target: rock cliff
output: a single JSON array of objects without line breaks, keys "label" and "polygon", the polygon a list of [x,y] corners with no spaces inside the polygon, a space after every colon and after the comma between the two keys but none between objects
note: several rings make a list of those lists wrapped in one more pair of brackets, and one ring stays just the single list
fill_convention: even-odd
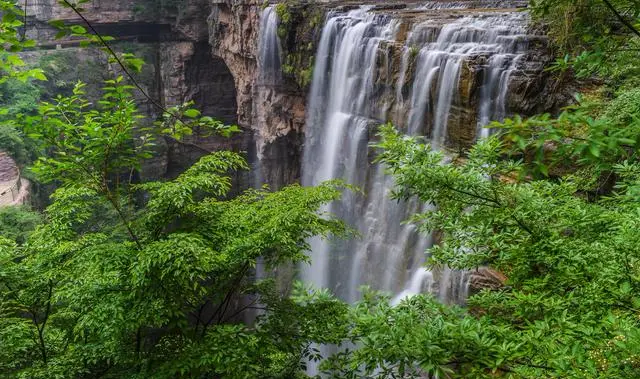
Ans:
[{"label": "rock cliff", "polygon": [[[288,1],[277,8],[284,17],[278,31],[282,46],[282,80],[275,85],[266,85],[258,80],[257,55],[260,19],[264,4],[259,0],[93,0],[84,5],[84,13],[100,32],[114,36],[129,49],[135,51],[142,46],[149,58],[143,83],[153,97],[168,107],[192,99],[205,115],[215,116],[229,123],[236,123],[244,130],[243,135],[228,139],[194,136],[184,144],[167,143],[160,157],[147,165],[146,172],[148,177],[173,176],[208,150],[227,148],[248,152],[256,177],[243,176],[242,186],[254,185],[257,180],[277,187],[299,180],[306,111],[305,107],[314,66],[314,57],[326,15],[330,12],[340,12],[359,6],[361,2],[339,2],[323,1],[300,3]],[[410,0],[370,6],[371,11],[397,20],[396,41],[380,45],[373,106],[381,110],[380,122],[393,121],[401,125],[408,112],[407,104],[396,102],[396,93],[406,93],[416,71],[412,61],[402,62],[406,42],[415,26],[428,20],[437,24],[496,7],[515,12],[527,4],[521,1],[493,1],[488,8],[486,1],[441,1],[419,2]],[[557,104],[542,70],[548,59],[544,36],[532,29],[522,36],[528,47],[525,56],[511,75],[506,106],[510,113],[528,114],[554,108]],[[471,111],[477,103],[482,79],[483,55],[479,54],[465,62],[465,67],[461,70],[458,95],[453,100],[446,143],[453,148],[469,146],[476,137],[477,114]],[[28,3],[29,33],[44,49],[75,49],[69,43],[53,40],[55,31],[46,24],[49,19],[61,19],[71,23],[82,23],[71,10],[59,6],[56,0],[36,0]],[[144,108],[153,117],[158,111],[141,98]],[[72,54],[86,54],[74,50]],[[404,85],[397,85],[403,77]]]}]

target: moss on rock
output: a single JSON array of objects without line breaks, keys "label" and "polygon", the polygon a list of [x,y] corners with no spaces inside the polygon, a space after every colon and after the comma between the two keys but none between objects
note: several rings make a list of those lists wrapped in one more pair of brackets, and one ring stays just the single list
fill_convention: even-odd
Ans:
[{"label": "moss on rock", "polygon": [[311,83],[313,75],[315,49],[320,36],[321,29],[324,18],[324,8],[316,4],[303,4],[295,0],[289,0],[276,4],[275,9],[279,19],[278,33],[283,49],[282,70],[284,75],[294,80],[301,90],[305,90]]}]

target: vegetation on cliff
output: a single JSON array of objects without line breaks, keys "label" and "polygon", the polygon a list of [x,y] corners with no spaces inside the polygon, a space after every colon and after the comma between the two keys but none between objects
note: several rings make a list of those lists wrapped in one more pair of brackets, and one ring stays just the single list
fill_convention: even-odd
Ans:
[{"label": "vegetation on cliff", "polygon": [[283,48],[283,59],[282,70],[284,74],[292,77],[300,88],[304,90],[308,89],[313,78],[314,58],[315,43],[319,35],[322,21],[324,16],[323,9],[318,6],[303,4],[296,1],[286,1],[277,4],[275,8],[279,21],[277,33],[281,41]]}]

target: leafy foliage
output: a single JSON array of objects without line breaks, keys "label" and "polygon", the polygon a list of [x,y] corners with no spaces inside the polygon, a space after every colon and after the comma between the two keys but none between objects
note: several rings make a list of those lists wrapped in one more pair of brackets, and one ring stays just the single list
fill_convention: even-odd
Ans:
[{"label": "leafy foliage", "polygon": [[6,120],[13,120],[18,114],[29,114],[35,111],[41,94],[39,87],[32,81],[23,82],[16,79],[12,79],[0,84],[0,93],[2,96],[1,103],[7,107],[6,114],[3,118]]},{"label": "leafy foliage", "polygon": [[[339,183],[328,183],[313,189],[293,185],[273,194],[266,189],[251,190],[233,200],[222,200],[231,188],[230,171],[248,168],[243,158],[235,153],[220,151],[204,157],[173,181],[135,184],[130,175],[148,155],[154,137],[137,124],[137,111],[126,86],[119,79],[108,82],[98,110],[83,98],[82,84],[77,86],[72,96],[41,104],[38,115],[27,119],[33,137],[41,140],[49,155],[38,160],[33,169],[41,180],[60,183],[46,212],[46,222],[37,227],[22,246],[3,239],[0,261],[0,370],[13,377],[129,377],[222,376],[234,378],[252,378],[270,372],[273,377],[292,377],[301,371],[301,358],[309,348],[308,338],[296,339],[299,334],[318,334],[319,311],[346,306],[327,296],[300,303],[281,297],[273,286],[253,283],[252,274],[259,259],[269,266],[306,260],[307,237],[343,233],[342,223],[315,212],[324,204],[339,197]],[[264,304],[265,312],[253,327],[235,323],[245,310]]]},{"label": "leafy foliage", "polygon": [[38,213],[23,206],[13,206],[9,207],[0,207],[0,236],[20,244],[24,243],[29,235],[41,222],[41,215]]},{"label": "leafy foliage", "polygon": [[637,27],[640,14],[640,7],[637,2],[630,0],[586,0],[582,1],[556,0],[537,0],[531,2],[531,10],[534,17],[549,28],[548,33],[560,57],[550,70],[565,71],[572,67],[579,78],[587,78],[593,75],[598,75],[612,83],[620,83],[635,80],[640,72],[640,61],[639,48],[640,34]]},{"label": "leafy foliage", "polygon": [[413,137],[402,136],[389,125],[381,130],[381,160],[397,180],[397,198],[416,197],[435,206],[432,210],[414,217],[424,231],[441,230],[442,242],[431,250],[430,264],[471,270],[482,265],[501,271],[508,277],[506,286],[496,291],[484,290],[469,299],[469,309],[466,314],[438,305],[428,298],[416,297],[405,301],[395,308],[389,306],[387,299],[356,307],[355,319],[350,341],[359,348],[355,352],[338,353],[329,367],[339,377],[352,378],[371,375],[382,377],[420,377],[427,374],[471,378],[513,377],[626,378],[640,376],[637,288],[639,284],[638,196],[640,165],[637,161],[626,160],[611,166],[618,178],[614,191],[606,197],[590,200],[580,195],[576,181],[570,174],[557,181],[526,179],[527,167],[495,136],[479,142],[465,158],[443,163],[443,155]]},{"label": "leafy foliage", "polygon": [[[524,120],[518,116],[500,123],[494,123],[490,126],[503,130],[503,136],[510,153],[522,156],[530,164],[526,166],[525,174],[553,176],[575,169],[587,170],[591,176],[595,173],[608,175],[616,164],[624,160],[635,159],[636,151],[640,147],[638,114],[632,92],[624,92],[616,99],[605,106],[601,103],[580,102],[580,96],[577,104],[567,107],[555,118],[548,114],[538,115]],[[601,115],[596,115],[596,109],[605,108]]]},{"label": "leafy foliage", "polygon": [[[20,31],[23,26],[23,11],[18,8],[14,0],[0,0],[1,27],[0,32],[0,86],[6,87],[7,91],[2,91],[4,97],[12,91],[12,87],[21,87],[20,82],[25,86],[29,86],[28,82],[32,79],[39,80],[46,80],[43,70],[39,68],[27,68],[25,63],[18,53],[24,48],[35,46],[35,42],[26,38]],[[28,153],[20,134],[13,124],[4,122],[0,129],[0,148],[10,153],[22,165],[28,161]],[[5,104],[8,102],[13,104],[13,107],[0,109],[0,118],[6,120],[5,114],[11,115],[32,109],[33,92],[31,87],[29,91],[17,91],[11,95],[13,99],[2,98],[0,101]]]},{"label": "leafy foliage", "polygon": [[35,42],[26,38],[20,31],[20,28],[24,26],[23,19],[24,12],[18,8],[15,1],[11,0],[2,0],[0,3],[0,13],[2,14],[0,34],[0,41],[2,45],[0,56],[0,83],[3,83],[10,79],[16,79],[24,82],[32,78],[43,80],[47,79],[40,68],[24,69],[25,63],[17,53],[26,47],[31,47],[35,46]]}]

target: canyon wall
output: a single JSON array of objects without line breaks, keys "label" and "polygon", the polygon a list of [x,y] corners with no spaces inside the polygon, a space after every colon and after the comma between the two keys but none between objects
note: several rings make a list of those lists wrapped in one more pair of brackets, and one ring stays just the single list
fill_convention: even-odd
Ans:
[{"label": "canyon wall", "polygon": [[[231,138],[205,136],[197,131],[181,143],[168,139],[161,140],[157,150],[157,155],[145,164],[141,173],[143,179],[174,177],[207,152],[224,149],[246,152],[249,161],[255,161],[255,152],[250,124],[239,123],[235,78],[222,57],[213,55],[209,43],[209,29],[207,21],[213,5],[204,0],[166,1],[144,0],[135,2],[120,0],[94,0],[82,5],[82,14],[100,34],[116,37],[112,45],[116,51],[132,52],[142,57],[146,62],[140,74],[133,74],[137,82],[154,101],[150,101],[139,91],[134,91],[142,112],[154,119],[162,112],[153,102],[166,108],[193,100],[203,115],[215,117],[229,124],[238,124],[246,131]],[[49,20],[58,19],[70,24],[86,25],[73,10],[63,7],[55,0],[38,0],[27,4],[27,35],[37,41],[38,49],[26,52],[27,60],[42,65],[65,66],[64,72],[52,74],[53,78],[45,86],[52,87],[49,92],[68,92],[70,83],[80,80],[88,83],[89,97],[98,96],[102,81],[120,70],[115,64],[107,62],[106,55],[95,48],[81,48],[72,38],[55,39],[56,30],[47,24]],[[243,189],[252,184],[251,173],[238,173],[236,186]]]},{"label": "canyon wall", "polygon": [[[145,50],[148,64],[139,80],[152,98],[169,107],[192,99],[205,115],[215,116],[228,123],[237,123],[244,133],[231,139],[214,138],[195,135],[182,145],[169,141],[160,150],[161,156],[146,167],[147,177],[174,176],[208,150],[227,148],[247,152],[255,173],[253,177],[245,175],[242,186],[265,182],[276,188],[299,180],[307,100],[320,34],[327,14],[357,8],[361,3],[321,1],[303,3],[287,2],[279,8],[288,17],[279,26],[283,57],[282,80],[267,85],[259,80],[257,63],[260,16],[265,6],[261,0],[145,0],[132,2],[123,0],[94,0],[82,5],[83,13],[99,32],[114,36],[130,51]],[[371,11],[396,19],[398,23],[398,35],[394,42],[381,45],[378,52],[379,65],[373,106],[382,109],[379,122],[394,121],[402,127],[401,119],[409,111],[406,105],[394,103],[394,94],[407,90],[415,71],[411,71],[412,62],[403,62],[410,67],[407,72],[400,72],[405,43],[411,29],[427,18],[445,20],[460,18],[475,10],[478,1],[438,2],[444,4],[467,4],[471,9],[460,9],[456,6],[435,12],[424,4],[437,2],[394,1],[388,4],[371,6]],[[526,37],[529,47],[520,67],[511,76],[507,108],[510,113],[530,114],[555,107],[565,99],[550,95],[550,87],[541,70],[548,58],[544,37],[533,31]],[[477,115],[470,111],[477,103],[481,74],[477,68],[482,64],[480,55],[475,62],[469,61],[461,75],[460,94],[454,103],[450,123],[458,126],[448,128],[447,144],[453,148],[467,147],[475,139]],[[96,55],[78,49],[68,40],[54,40],[55,30],[47,25],[47,20],[60,19],[70,23],[83,24],[72,10],[60,6],[56,0],[37,0],[28,3],[28,35],[37,40],[41,48],[68,51],[73,55]],[[140,95],[140,102],[146,113],[156,117],[159,111]],[[522,1],[506,4],[514,8],[527,5]],[[405,86],[396,88],[400,76],[404,76]],[[504,2],[496,2],[496,6],[505,7]]]},{"label": "canyon wall", "polygon": [[[99,33],[115,37],[117,41],[112,43],[116,50],[130,51],[142,55],[147,63],[141,75],[134,75],[137,81],[154,100],[166,107],[192,100],[204,115],[213,116],[227,123],[240,125],[242,133],[231,138],[212,137],[195,134],[182,143],[166,140],[158,148],[158,155],[146,164],[142,173],[143,178],[174,177],[206,152],[224,148],[245,152],[253,172],[239,174],[237,185],[242,189],[263,181],[275,188],[299,180],[301,147],[305,112],[305,89],[298,85],[292,77],[284,81],[276,88],[257,84],[257,41],[263,3],[259,1],[179,0],[145,0],[132,2],[123,0],[94,0],[82,5],[83,14]],[[62,20],[69,24],[87,25],[71,9],[63,7],[55,0],[36,0],[27,4],[28,21],[27,34],[38,42],[39,50],[25,53],[32,61],[57,59],[66,63],[74,59],[92,64],[71,68],[63,80],[71,83],[77,80],[89,82],[89,93],[96,93],[107,68],[118,69],[107,63],[105,57],[91,49],[79,48],[72,39],[55,39],[56,30],[47,24],[48,20]],[[136,93],[142,110],[151,117],[157,117],[160,110],[141,94]]]}]

